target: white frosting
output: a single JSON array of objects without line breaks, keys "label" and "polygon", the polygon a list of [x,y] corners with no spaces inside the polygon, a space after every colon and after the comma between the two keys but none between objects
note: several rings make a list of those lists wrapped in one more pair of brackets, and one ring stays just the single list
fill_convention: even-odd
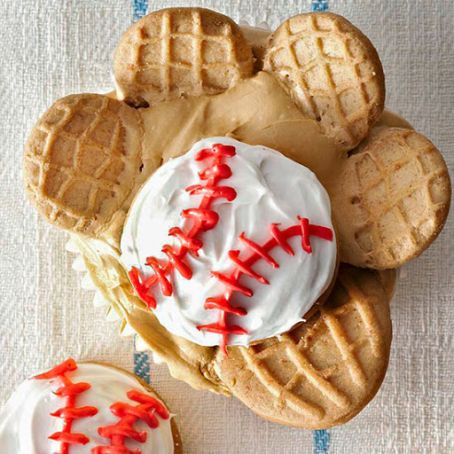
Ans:
[{"label": "white frosting", "polygon": [[[62,419],[49,415],[64,405],[64,399],[55,395],[52,391],[61,386],[60,380],[40,380],[31,378],[22,383],[12,395],[0,413],[0,448],[1,453],[28,454],[46,454],[59,452],[60,443],[47,439],[50,435],[62,429]],[[92,363],[81,363],[77,370],[66,374],[73,382],[88,382],[93,387],[77,396],[76,403],[78,407],[87,405],[97,407],[98,413],[91,417],[82,418],[73,422],[72,432],[83,433],[91,439],[87,445],[72,445],[68,451],[72,454],[89,453],[95,446],[108,444],[108,439],[99,436],[97,432],[98,427],[113,424],[119,419],[111,413],[108,406],[117,401],[128,402],[134,405],[138,403],[129,400],[126,395],[127,391],[134,389],[151,394],[144,390],[133,376],[114,368]],[[143,421],[138,421],[134,426],[138,431],[147,431],[147,440],[144,444],[133,441],[125,442],[129,449],[140,449],[143,454],[170,454],[175,452],[170,419],[165,420],[155,414],[159,421],[159,428],[150,429]]]},{"label": "white frosting", "polygon": [[[121,259],[127,270],[136,265],[147,277],[154,272],[144,264],[147,256],[165,257],[161,250],[164,244],[178,244],[178,241],[168,236],[169,229],[175,226],[184,227],[184,221],[180,215],[183,209],[198,207],[202,197],[188,194],[184,188],[201,182],[197,173],[208,165],[206,161],[195,161],[195,155],[201,149],[219,143],[236,146],[236,156],[224,159],[233,172],[231,178],[220,180],[219,185],[234,187],[237,193],[236,200],[216,199],[211,206],[219,215],[219,221],[214,229],[201,233],[203,248],[197,258],[187,255],[186,260],[193,270],[193,278],[188,281],[175,272],[172,277],[174,291],[172,296],[164,297],[157,286],[152,291],[158,303],[154,311],[161,324],[174,334],[204,346],[219,345],[220,335],[197,330],[196,325],[217,322],[219,310],[206,311],[203,306],[206,298],[221,295],[226,288],[210,275],[211,270],[226,272],[234,270],[227,253],[234,248],[243,251],[239,258],[245,258],[245,247],[237,240],[241,232],[257,243],[262,244],[270,238],[270,224],[280,222],[282,229],[298,223],[298,215],[309,218],[310,223],[322,225],[333,229],[329,197],[315,175],[307,168],[266,147],[248,145],[226,137],[217,137],[203,140],[195,144],[189,152],[164,164],[148,180],[139,192],[131,207],[121,240]],[[274,248],[270,253],[281,266],[275,270],[262,260],[252,267],[269,280],[270,285],[263,285],[248,277],[242,276],[240,282],[255,291],[253,298],[235,294],[234,306],[244,306],[249,313],[243,317],[229,315],[229,323],[238,324],[248,330],[250,334],[230,336],[229,345],[244,345],[285,332],[298,323],[331,283],[335,271],[337,250],[335,240],[328,241],[312,236],[311,241],[313,252],[309,255],[301,249],[301,237],[290,238],[290,243],[296,253],[292,258],[280,248]]]}]

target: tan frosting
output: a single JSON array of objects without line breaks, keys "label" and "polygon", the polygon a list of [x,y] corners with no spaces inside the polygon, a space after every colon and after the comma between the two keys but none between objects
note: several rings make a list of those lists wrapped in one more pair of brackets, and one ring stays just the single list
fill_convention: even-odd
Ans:
[{"label": "tan frosting", "polygon": [[263,60],[266,50],[267,41],[271,31],[264,28],[249,26],[241,26],[242,33],[248,42],[252,49],[253,54],[255,59],[255,64],[254,64],[256,71],[261,70],[263,66]]},{"label": "tan frosting", "polygon": [[233,88],[219,95],[175,100],[142,111],[145,128],[144,147],[144,162],[146,167],[155,168],[160,162],[161,156],[164,161],[183,154],[196,142],[202,138],[218,136],[229,136],[252,145],[263,145],[277,150],[314,171],[325,187],[330,186],[329,181],[333,176],[332,169],[338,168],[345,155],[342,149],[330,139],[323,135],[317,122],[304,116],[272,76],[264,72],[259,72],[255,77],[243,81]]},{"label": "tan frosting", "polygon": [[[259,72],[255,77],[242,81],[231,89],[219,95],[174,100],[141,110],[144,124],[144,159],[145,167],[153,171],[161,162],[181,155],[190,149],[193,144],[203,138],[218,136],[228,136],[252,145],[262,145],[278,150],[288,157],[311,169],[329,191],[334,188],[334,182],[346,158],[345,149],[323,134],[317,122],[304,116],[274,78],[266,72]],[[395,126],[407,128],[412,127],[404,119],[386,110],[376,127]]]},{"label": "tan frosting", "polygon": [[[304,116],[276,80],[268,73],[262,71],[252,78],[241,81],[236,86],[221,94],[213,96],[204,96],[173,100],[140,110],[143,122],[143,172],[133,193],[137,193],[140,185],[164,162],[171,158],[180,156],[189,150],[194,143],[204,138],[218,136],[228,136],[252,145],[262,145],[279,151],[288,157],[312,170],[330,194],[337,191],[339,175],[347,159],[347,151],[323,134],[317,122]],[[411,127],[404,119],[390,112],[385,112],[375,128],[390,126]],[[124,221],[124,217],[118,222],[113,223],[104,238],[113,246],[118,248],[118,242]],[[128,206],[124,207],[127,211],[131,200],[128,200]]]},{"label": "tan frosting", "polygon": [[377,123],[374,127],[398,127],[408,129],[414,129],[409,122],[399,115],[391,111],[385,110]]}]

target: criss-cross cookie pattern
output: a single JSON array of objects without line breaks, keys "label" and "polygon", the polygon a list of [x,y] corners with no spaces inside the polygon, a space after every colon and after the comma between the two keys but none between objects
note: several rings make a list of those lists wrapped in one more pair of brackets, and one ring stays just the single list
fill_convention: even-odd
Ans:
[{"label": "criss-cross cookie pattern", "polygon": [[27,189],[43,211],[47,218],[63,227],[83,231],[94,228],[98,223],[105,224],[124,202],[132,189],[135,171],[133,167],[138,166],[139,150],[126,140],[122,114],[132,118],[126,120],[134,122],[136,114],[130,108],[116,101],[100,95],[83,95],[79,96],[69,96],[60,100],[43,116],[26,146],[25,157],[25,167],[33,177],[27,185]]},{"label": "criss-cross cookie pattern", "polygon": [[311,118],[319,121],[324,132],[348,148],[357,144],[367,133],[370,124],[380,110],[378,106],[384,102],[379,99],[379,87],[382,82],[382,74],[378,59],[376,69],[371,60],[370,53],[375,52],[370,44],[358,39],[357,33],[350,30],[351,26],[328,14],[311,14],[298,16],[283,23],[273,35],[265,60],[264,70],[273,72],[285,86],[292,90],[292,95],[303,112]]},{"label": "criss-cross cookie pattern", "polygon": [[[367,150],[351,157],[353,164],[345,178],[354,180],[355,194],[350,194],[350,202],[353,209],[357,210],[354,217],[362,221],[361,225],[354,234],[354,240],[364,255],[369,266],[384,268],[391,264],[408,259],[407,255],[429,240],[433,233],[433,227],[437,222],[438,211],[449,201],[449,192],[444,189],[449,182],[448,174],[441,157],[431,142],[411,130],[390,129],[381,133],[376,139],[372,138]],[[387,141],[389,134],[393,137],[392,146],[382,146],[383,141]]]},{"label": "criss-cross cookie pattern", "polygon": [[[258,386],[263,386],[272,397],[269,404],[277,408],[286,409],[305,418],[309,418],[319,422],[324,418],[330,406],[335,406],[339,415],[351,408],[355,394],[351,389],[360,389],[362,393],[366,393],[368,387],[373,386],[377,378],[371,375],[375,372],[367,367],[371,357],[379,359],[384,356],[389,345],[383,340],[384,325],[382,312],[374,307],[377,302],[372,300],[370,295],[364,294],[362,288],[362,277],[341,269],[337,285],[327,305],[321,307],[320,314],[315,321],[310,321],[277,338],[270,339],[248,348],[237,348],[240,360],[253,376]],[[373,286],[377,286],[378,298],[385,298],[381,285],[374,282]],[[330,355],[324,357],[320,355],[320,349],[330,349]],[[231,390],[240,398],[245,397],[236,392],[235,385]],[[349,382],[345,381],[345,376],[350,377]],[[344,377],[340,382],[336,377]],[[319,339],[314,344],[313,339]]]},{"label": "criss-cross cookie pattern", "polygon": [[239,80],[252,74],[252,54],[236,24],[224,16],[205,10],[193,8],[189,11],[182,9],[175,11],[165,10],[149,15],[134,25],[130,32],[120,44],[116,54],[123,59],[116,58],[115,72],[117,80],[128,102],[135,104],[154,103],[182,96],[196,96],[219,93],[235,85]]}]

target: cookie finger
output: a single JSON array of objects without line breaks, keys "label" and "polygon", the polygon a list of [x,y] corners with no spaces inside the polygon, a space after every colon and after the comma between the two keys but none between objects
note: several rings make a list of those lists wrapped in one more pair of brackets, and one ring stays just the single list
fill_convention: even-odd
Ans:
[{"label": "cookie finger", "polygon": [[346,422],[359,412],[375,395],[384,377],[387,368],[391,339],[391,323],[389,311],[389,304],[395,280],[395,273],[391,271],[380,272],[361,270],[342,264],[334,290],[319,313],[306,323],[300,325],[288,333],[248,348],[238,347],[229,349],[229,357],[218,356],[216,370],[233,394],[259,415],[274,422],[309,429],[321,429]]},{"label": "cookie finger", "polygon": [[451,189],[447,167],[440,153],[428,139],[413,130],[396,128],[381,128],[374,131],[370,138],[347,160],[337,188],[332,193],[332,203],[339,239],[341,260],[354,265],[378,269],[395,268],[401,265],[422,253],[435,239],[444,225],[449,209]]},{"label": "cookie finger", "polygon": [[210,10],[199,8],[169,8],[149,14],[131,26],[125,33],[121,39],[114,56],[114,71],[120,98],[136,106],[150,105],[179,97],[221,93],[235,84],[238,80],[251,76],[253,71],[253,61],[252,52],[240,29],[230,18]]},{"label": "cookie finger", "polygon": [[25,146],[24,159],[24,175],[26,192],[40,213],[50,222],[60,227],[91,236],[96,236],[106,229],[128,199],[134,186],[141,164],[141,120],[139,114],[126,104],[106,96],[94,94],[69,95],[55,102],[34,127]]},{"label": "cookie finger", "polygon": [[364,138],[383,110],[385,94],[383,70],[377,53],[369,39],[344,18],[331,13],[310,13],[296,16],[285,21],[271,36],[265,58],[264,69],[274,74],[291,95],[304,114],[320,123],[323,132],[347,149],[352,149]]}]

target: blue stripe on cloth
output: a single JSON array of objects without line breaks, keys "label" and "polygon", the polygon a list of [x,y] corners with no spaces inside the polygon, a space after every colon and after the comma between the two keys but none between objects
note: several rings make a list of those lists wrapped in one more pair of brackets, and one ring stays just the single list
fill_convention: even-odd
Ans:
[{"label": "blue stripe on cloth", "polygon": [[313,454],[326,454],[329,452],[330,442],[330,433],[326,430],[314,430],[313,433]]},{"label": "blue stripe on cloth", "polygon": [[[313,454],[328,454],[330,445],[330,435],[329,431],[325,430],[317,430],[313,432]],[[312,0],[311,7],[312,12],[321,12],[329,10],[329,5],[328,0]]]},{"label": "blue stripe on cloth", "polygon": [[[149,355],[145,352],[138,352],[134,351],[134,373],[146,382],[150,384],[150,368]],[[137,21],[145,15],[147,14],[148,6],[148,0],[131,0],[132,13],[133,17],[133,21]]]},{"label": "blue stripe on cloth", "polygon": [[131,0],[132,2],[133,17],[133,21],[136,21],[143,17],[143,16],[147,14],[148,6],[148,0]]},{"label": "blue stripe on cloth", "polygon": [[149,357],[148,353],[144,352],[134,352],[134,373],[139,377],[145,381],[146,383],[150,383],[150,366]]},{"label": "blue stripe on cloth", "polygon": [[314,11],[327,11],[329,7],[328,0],[312,0],[311,6],[311,10]]}]

